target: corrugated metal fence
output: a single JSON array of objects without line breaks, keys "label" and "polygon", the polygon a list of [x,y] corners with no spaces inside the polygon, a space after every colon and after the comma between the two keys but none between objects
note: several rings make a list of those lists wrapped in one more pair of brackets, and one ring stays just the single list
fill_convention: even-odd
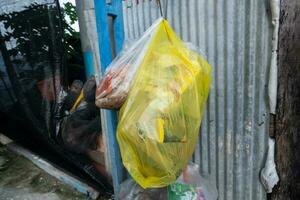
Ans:
[{"label": "corrugated metal fence", "polygon": [[[205,116],[202,123],[202,128],[198,146],[193,159],[200,165],[201,174],[210,175],[217,185],[220,200],[243,200],[250,199],[255,200],[266,199],[266,194],[259,180],[259,173],[264,163],[267,146],[269,110],[267,106],[267,90],[268,72],[271,49],[271,20],[268,12],[269,5],[267,0],[167,0],[162,0],[162,7],[168,21],[184,41],[188,41],[198,46],[213,67],[213,77],[209,100]],[[125,30],[125,39],[136,39],[143,33],[160,14],[155,0],[125,0],[123,4],[123,14]]]}]

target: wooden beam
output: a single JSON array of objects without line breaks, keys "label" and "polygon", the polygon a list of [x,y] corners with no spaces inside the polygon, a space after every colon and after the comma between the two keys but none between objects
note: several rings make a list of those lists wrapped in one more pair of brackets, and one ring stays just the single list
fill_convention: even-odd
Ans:
[{"label": "wooden beam", "polygon": [[[111,48],[115,49],[117,54],[121,51],[124,39],[123,21],[122,8],[122,0],[111,0],[108,5],[105,0],[94,0],[96,19],[97,31],[98,35],[100,55],[101,67],[101,72],[104,73],[106,69],[111,62],[114,56],[112,53]],[[112,177],[115,196],[117,197],[120,189],[120,184],[126,177],[122,163],[120,154],[119,149],[116,138],[116,132],[118,120],[116,111],[101,109],[101,115],[102,129],[104,136],[105,145],[107,149],[105,157],[106,159],[106,168],[108,172]],[[113,15],[113,31],[110,33],[108,21],[109,23],[108,17],[112,17],[112,13]],[[112,45],[116,45],[113,48]]]},{"label": "wooden beam", "polygon": [[300,199],[300,0],[281,0],[279,39],[278,66],[278,84],[277,109],[275,118],[274,131],[276,142],[276,164],[280,179],[279,184],[274,189],[270,197],[273,200],[293,200]]}]

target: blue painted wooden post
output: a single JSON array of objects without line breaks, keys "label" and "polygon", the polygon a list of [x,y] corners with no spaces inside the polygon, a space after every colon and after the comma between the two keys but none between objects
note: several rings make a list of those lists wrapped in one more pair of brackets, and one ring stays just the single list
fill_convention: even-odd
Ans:
[{"label": "blue painted wooden post", "polygon": [[[111,49],[111,45],[108,24],[108,16],[113,17],[113,25],[114,31],[115,47],[116,53],[119,53],[122,47],[124,38],[123,22],[122,9],[122,0],[110,0],[108,4],[106,0],[94,0],[95,8],[97,30],[99,42],[100,55],[101,65],[101,70],[103,74],[112,60]],[[105,119],[103,119],[105,124],[107,145],[107,149],[108,151],[112,177],[113,181],[114,191],[116,195],[118,194],[120,187],[119,187],[124,178],[124,169],[122,163],[118,145],[116,139],[117,115],[116,111],[104,110]]]},{"label": "blue painted wooden post", "polygon": [[84,60],[85,68],[86,77],[89,78],[90,76],[95,74],[93,59],[93,52],[91,51],[85,51],[84,50],[83,55]]}]

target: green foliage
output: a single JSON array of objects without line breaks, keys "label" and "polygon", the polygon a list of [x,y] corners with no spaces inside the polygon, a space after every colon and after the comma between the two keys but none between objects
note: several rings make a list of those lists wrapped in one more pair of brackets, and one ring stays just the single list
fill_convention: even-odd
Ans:
[{"label": "green foliage", "polygon": [[36,64],[41,63],[48,59],[49,57],[54,56],[53,53],[62,53],[61,45],[62,43],[57,39],[61,33],[59,25],[59,19],[56,14],[56,10],[55,6],[51,6],[43,5],[32,4],[25,10],[18,12],[14,12],[6,14],[0,16],[0,21],[4,24],[3,37],[4,41],[8,44],[10,44],[8,50],[8,54],[15,57],[14,62],[21,62],[25,58],[26,60],[32,67]]},{"label": "green foliage", "polygon": [[[55,67],[59,63],[66,63],[61,59],[65,57],[67,66],[64,67],[64,71],[67,68],[70,80],[76,78],[82,79],[84,75],[84,69],[83,58],[81,50],[80,36],[79,32],[73,29],[72,26],[78,20],[76,12],[75,6],[70,3],[64,4],[64,8],[61,9],[61,17],[59,14],[58,9],[56,4],[46,5],[41,5],[34,3],[25,9],[0,15],[0,21],[3,25],[1,32],[2,37],[7,45],[8,54],[13,57],[12,62],[21,68],[19,69],[31,67],[32,71],[26,70],[22,71],[29,74],[23,76],[34,76],[36,77],[42,75],[36,68],[42,70],[41,66],[46,66],[50,64]],[[70,18],[70,22],[67,22],[66,18]]]},{"label": "green foliage", "polygon": [[[84,68],[82,52],[81,50],[80,33],[73,28],[72,27],[78,20],[77,14],[76,12],[76,8],[72,3],[68,2],[63,4],[64,6],[62,9],[62,16],[63,14],[62,20],[64,31],[64,43],[67,60],[67,64],[69,73],[69,82],[72,82],[73,79],[79,79],[83,80],[84,74]],[[66,20],[69,19],[69,22]]]},{"label": "green foliage", "polygon": [[[69,3],[64,3],[64,6],[62,10],[63,18],[62,18],[64,30],[64,37],[65,49],[67,53],[67,59],[78,56],[80,57],[81,55],[80,36],[79,32],[78,32],[72,28],[72,26],[78,19],[76,12],[76,8],[72,3],[68,2]],[[67,22],[67,18],[71,19],[70,20],[70,22]]]},{"label": "green foliage", "polygon": [[64,10],[66,14],[70,19],[70,23],[71,25],[75,24],[76,21],[78,21],[77,13],[76,12],[76,7],[70,2],[66,2],[68,3],[64,3]]}]

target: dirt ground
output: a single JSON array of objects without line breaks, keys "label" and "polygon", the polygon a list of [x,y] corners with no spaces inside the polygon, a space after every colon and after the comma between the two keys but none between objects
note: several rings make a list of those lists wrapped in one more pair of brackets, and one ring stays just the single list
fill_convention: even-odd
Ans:
[{"label": "dirt ground", "polygon": [[[0,144],[0,199],[3,200],[85,200],[89,199],[85,195],[78,192],[72,188],[64,184],[55,178],[49,175],[34,165],[27,159],[10,151],[4,146]],[[108,199],[110,198],[104,197],[99,197],[99,199]]]}]

